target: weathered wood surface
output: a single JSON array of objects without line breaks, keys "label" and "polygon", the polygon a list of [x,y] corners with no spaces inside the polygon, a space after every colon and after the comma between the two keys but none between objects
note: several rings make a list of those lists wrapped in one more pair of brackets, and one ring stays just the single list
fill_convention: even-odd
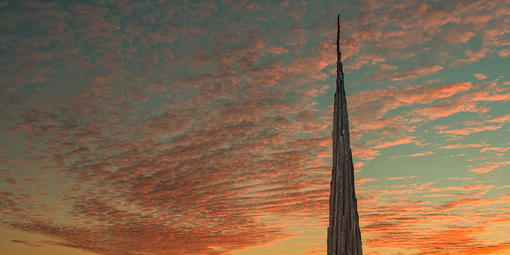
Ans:
[{"label": "weathered wood surface", "polygon": [[357,201],[355,196],[354,171],[350,142],[347,107],[344,85],[344,76],[340,49],[339,45],[340,41],[340,16],[338,16],[337,33],[337,72],[335,100],[334,105],[333,130],[332,134],[333,138],[333,164],[330,197],[330,219],[329,223],[327,245],[328,255],[362,255],[361,234],[359,224],[359,218],[357,210]]}]

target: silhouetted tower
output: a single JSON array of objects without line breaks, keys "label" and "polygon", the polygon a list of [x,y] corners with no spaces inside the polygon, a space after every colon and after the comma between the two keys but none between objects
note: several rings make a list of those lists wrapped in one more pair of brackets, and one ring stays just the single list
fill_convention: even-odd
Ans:
[{"label": "silhouetted tower", "polygon": [[333,165],[329,205],[330,211],[327,245],[328,255],[362,255],[361,234],[359,224],[359,218],[357,210],[357,201],[355,196],[354,171],[350,141],[347,106],[344,85],[344,76],[340,48],[340,15],[338,15],[337,32],[337,70],[336,89],[334,106],[333,129],[332,133],[333,139]]}]

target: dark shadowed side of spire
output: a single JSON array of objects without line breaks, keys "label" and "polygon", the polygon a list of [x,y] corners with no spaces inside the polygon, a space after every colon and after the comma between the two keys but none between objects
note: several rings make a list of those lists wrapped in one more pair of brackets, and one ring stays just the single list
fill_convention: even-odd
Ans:
[{"label": "dark shadowed side of spire", "polygon": [[327,245],[327,255],[362,255],[361,234],[359,224],[359,218],[357,210],[357,201],[355,196],[354,171],[350,141],[347,106],[344,85],[344,76],[340,48],[340,15],[338,15],[337,32],[337,68],[336,91],[334,99],[334,105],[333,128],[332,134],[333,138],[333,165],[329,204],[330,212]]}]

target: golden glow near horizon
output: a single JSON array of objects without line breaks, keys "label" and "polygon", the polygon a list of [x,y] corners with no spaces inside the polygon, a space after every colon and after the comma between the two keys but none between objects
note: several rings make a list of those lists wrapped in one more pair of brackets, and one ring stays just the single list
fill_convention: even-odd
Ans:
[{"label": "golden glow near horizon", "polygon": [[342,12],[342,48],[356,178],[356,188],[365,255],[499,254],[510,254],[510,155],[510,71],[510,3],[506,1],[433,1],[407,0],[396,3],[381,0],[367,1],[243,1],[216,0],[180,1],[49,1],[0,1],[0,78],[0,254],[83,255],[213,254],[218,255],[314,255],[325,254],[331,162],[332,107],[335,84],[335,37],[337,12]]}]

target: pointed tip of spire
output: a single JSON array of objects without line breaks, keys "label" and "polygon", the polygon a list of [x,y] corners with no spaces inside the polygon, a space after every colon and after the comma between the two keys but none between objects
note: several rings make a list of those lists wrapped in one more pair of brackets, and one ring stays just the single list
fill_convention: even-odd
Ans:
[{"label": "pointed tip of spire", "polygon": [[341,60],[340,43],[340,13],[338,13],[337,20],[337,50],[338,62],[342,61]]}]

